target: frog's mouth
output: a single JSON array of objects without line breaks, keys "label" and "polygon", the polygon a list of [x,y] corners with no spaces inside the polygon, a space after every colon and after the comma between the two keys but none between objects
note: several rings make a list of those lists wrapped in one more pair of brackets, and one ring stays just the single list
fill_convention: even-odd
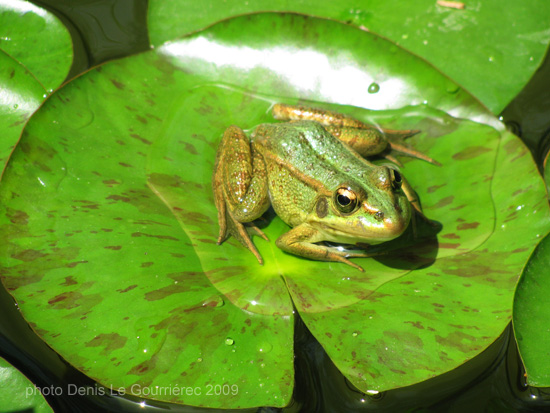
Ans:
[{"label": "frog's mouth", "polygon": [[317,223],[319,229],[323,234],[323,240],[326,241],[355,245],[359,243],[372,245],[390,241],[402,235],[408,226],[410,220],[402,219],[391,219],[387,218],[380,222],[375,223],[362,221],[358,219],[341,226],[332,225],[328,223]]}]

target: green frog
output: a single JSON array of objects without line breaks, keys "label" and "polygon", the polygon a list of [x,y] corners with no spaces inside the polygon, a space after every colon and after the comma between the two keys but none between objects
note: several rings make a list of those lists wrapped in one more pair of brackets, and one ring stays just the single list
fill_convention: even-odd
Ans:
[{"label": "green frog", "polygon": [[415,193],[396,167],[375,165],[363,157],[384,154],[388,159],[396,161],[387,150],[391,149],[435,163],[432,159],[387,139],[387,137],[408,137],[419,131],[382,130],[336,112],[300,106],[277,104],[273,108],[274,118],[288,122],[258,125],[249,137],[238,126],[230,126],[225,132],[218,148],[212,182],[220,227],[218,244],[222,243],[229,235],[233,235],[256,256],[261,265],[263,260],[252,241],[247,229],[267,240],[266,235],[252,222],[260,217],[271,205],[278,216],[292,228],[276,240],[276,245],[284,251],[309,259],[342,262],[363,271],[361,267],[347,258],[370,256],[367,251],[352,251],[323,243],[327,241],[340,244],[377,244],[391,240],[401,235],[409,224],[413,208],[421,212]]}]

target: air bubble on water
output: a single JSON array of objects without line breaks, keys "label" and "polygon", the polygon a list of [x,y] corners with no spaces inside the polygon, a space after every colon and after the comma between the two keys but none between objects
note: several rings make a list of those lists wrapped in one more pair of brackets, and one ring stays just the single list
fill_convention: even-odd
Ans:
[{"label": "air bubble on water", "polygon": [[211,297],[205,300],[202,304],[203,307],[214,307],[218,308],[224,306],[225,303],[222,297],[218,296],[214,296],[216,297]]},{"label": "air bubble on water", "polygon": [[368,88],[368,92],[369,94],[373,94],[377,93],[380,89],[380,85],[375,82],[374,82],[370,84]]},{"label": "air bubble on water", "polygon": [[263,343],[262,343],[259,348],[258,351],[262,353],[268,353],[272,350],[273,346],[271,343],[267,342]]}]

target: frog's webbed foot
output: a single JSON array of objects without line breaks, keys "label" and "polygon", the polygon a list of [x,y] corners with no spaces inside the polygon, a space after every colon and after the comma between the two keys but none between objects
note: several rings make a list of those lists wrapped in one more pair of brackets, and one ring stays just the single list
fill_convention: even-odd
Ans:
[{"label": "frog's webbed foot", "polygon": [[255,225],[252,223],[242,223],[235,219],[235,218],[228,209],[225,209],[225,217],[222,219],[219,218],[219,222],[220,228],[218,240],[218,245],[222,244],[230,235],[234,236],[244,246],[250,250],[258,260],[259,264],[263,265],[263,259],[252,241],[250,235],[247,230],[247,227],[251,228],[255,233],[267,241],[269,240],[265,233]]},{"label": "frog's webbed foot", "polygon": [[269,206],[269,201],[264,161],[259,154],[252,149],[248,138],[240,128],[232,126],[225,131],[222,141],[218,149],[212,182],[215,204],[218,211],[219,233],[217,244],[223,243],[231,234],[256,256],[260,264],[264,264],[261,256],[254,245],[248,232],[247,227],[251,228],[254,233],[267,240],[267,236],[255,225],[250,222],[260,217]]},{"label": "frog's webbed foot", "polygon": [[339,262],[349,265],[363,272],[363,268],[349,260],[348,258],[356,258],[373,256],[365,251],[360,252],[348,251],[328,246],[313,243],[321,240],[315,239],[319,235],[317,230],[308,224],[302,224],[283,234],[277,239],[276,244],[279,248],[285,251],[296,255],[315,260]]}]

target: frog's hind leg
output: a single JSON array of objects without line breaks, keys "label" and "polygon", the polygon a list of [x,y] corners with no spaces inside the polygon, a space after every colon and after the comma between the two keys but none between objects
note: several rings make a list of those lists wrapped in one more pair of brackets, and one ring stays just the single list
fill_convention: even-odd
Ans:
[{"label": "frog's hind leg", "polygon": [[397,160],[394,156],[387,153],[389,149],[405,155],[426,161],[435,165],[440,165],[437,161],[416,150],[409,148],[399,142],[419,133],[419,130],[395,130],[376,127],[337,112],[295,105],[275,104],[272,110],[275,119],[291,121],[296,120],[311,120],[316,121],[323,125],[328,132],[351,147],[358,153],[364,157],[376,155],[384,156],[393,162]]},{"label": "frog's hind leg", "polygon": [[295,120],[311,120],[316,121],[325,126],[346,127],[358,128],[363,129],[372,127],[362,122],[338,112],[326,110],[322,109],[296,105],[290,105],[280,103],[273,105],[272,112],[275,119],[288,121]]},{"label": "frog's hind leg", "polygon": [[225,132],[218,150],[212,183],[213,187],[215,204],[218,211],[218,219],[220,228],[218,240],[219,244],[232,235],[253,253],[262,265],[263,261],[252,241],[246,227],[250,227],[256,234],[267,240],[265,234],[251,222],[261,216],[269,206],[268,190],[265,164],[260,154],[253,150],[248,138],[241,129],[235,126],[231,126]]}]

